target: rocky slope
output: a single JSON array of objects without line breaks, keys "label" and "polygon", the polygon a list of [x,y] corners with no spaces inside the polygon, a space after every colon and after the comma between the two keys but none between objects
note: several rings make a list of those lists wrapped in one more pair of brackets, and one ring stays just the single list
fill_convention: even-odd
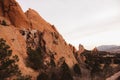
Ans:
[{"label": "rocky slope", "polygon": [[[74,56],[75,49],[72,48],[75,48],[66,43],[62,36],[59,34],[54,25],[52,25],[47,22],[35,11],[31,9],[30,9],[24,13],[20,6],[19,5],[16,1],[17,0],[0,0],[0,38],[4,38],[10,46],[13,51],[13,56],[14,54],[18,55],[19,59],[20,59],[18,64],[20,68],[21,69],[23,74],[27,74],[30,75],[35,79],[38,74],[38,72],[28,67],[26,67],[25,61],[27,56],[28,56],[26,52],[27,52],[27,47],[37,48],[40,44],[43,48],[44,47],[43,51],[47,53],[45,54],[55,54],[55,61],[56,65],[57,63],[61,57],[64,57],[65,59],[65,61],[69,66],[71,69],[75,63],[76,64],[77,62]],[[6,23],[6,25],[2,25],[2,23],[3,19]]]},{"label": "rocky slope", "polygon": [[[44,77],[42,76],[46,80],[91,80],[91,67],[89,70],[89,68],[91,65],[92,64],[88,65],[84,61],[90,58],[91,53],[98,53],[96,48],[92,51],[85,50],[83,46],[81,45],[79,45],[79,50],[77,51],[74,46],[70,45],[72,44],[67,44],[66,42],[56,29],[54,25],[52,25],[44,20],[35,10],[31,9],[28,10],[24,13],[20,6],[19,5],[16,1],[17,0],[0,0],[0,38],[1,38],[5,39],[8,45],[9,45],[13,52],[12,55],[18,55],[19,59],[18,65],[20,69],[24,75],[28,75],[32,76],[32,80],[41,80],[41,77],[41,76],[37,76],[41,74],[42,74],[43,71],[45,72]],[[46,65],[44,68],[48,68],[45,70],[41,70],[43,69],[37,70],[36,70],[31,67],[27,65],[27,61],[30,56],[28,53],[28,49],[30,48],[34,50],[40,49],[41,53],[39,53],[45,56],[43,58],[35,56],[39,61],[41,58],[43,64]],[[99,77],[99,80],[103,80],[103,77],[102,79],[100,75]],[[57,67],[53,67],[49,66],[48,65],[52,64],[52,66],[56,66]],[[51,79],[46,79],[48,77],[53,78]],[[37,51],[33,51],[35,55]],[[97,78],[95,79],[92,80],[98,80]],[[98,55],[96,54],[91,54],[94,55]],[[29,63],[32,64],[32,61]],[[85,56],[83,55],[81,54],[85,54]],[[51,61],[52,59],[52,63],[50,63]],[[12,80],[11,78],[8,80]],[[39,79],[36,78],[39,77]],[[47,74],[48,76],[45,75]],[[72,74],[72,78],[71,76]]]},{"label": "rocky slope", "polygon": [[[35,71],[30,68],[26,67],[25,62],[26,57],[28,56],[26,52],[28,46],[29,47],[33,47],[33,48],[37,47],[39,42],[45,49],[44,49],[46,53],[52,53],[56,54],[55,57],[55,62],[57,63],[60,58],[63,57],[64,57],[66,62],[69,66],[71,69],[75,63],[77,63],[76,59],[74,57],[73,52],[74,52],[71,46],[65,42],[65,41],[61,35],[59,34],[54,25],[52,25],[47,22],[35,11],[31,9],[30,9],[24,13],[18,3],[14,0],[0,0],[0,24],[3,20],[6,22],[7,26],[3,25],[0,25],[0,38],[4,38],[10,46],[13,51],[13,54],[17,54],[19,58],[20,59],[18,64],[20,68],[24,74],[32,75],[34,79],[38,74],[39,73]],[[42,41],[40,42],[40,38]],[[28,37],[29,35],[29,39]],[[43,35],[40,35],[41,34]]]}]

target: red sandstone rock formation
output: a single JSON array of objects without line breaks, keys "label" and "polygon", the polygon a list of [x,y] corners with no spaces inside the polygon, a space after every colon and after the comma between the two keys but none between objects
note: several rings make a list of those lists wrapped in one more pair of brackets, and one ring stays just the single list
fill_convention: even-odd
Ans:
[{"label": "red sandstone rock formation", "polygon": [[[27,56],[26,51],[27,46],[31,46],[35,48],[36,47],[37,47],[39,43],[40,45],[45,47],[45,52],[47,53],[51,53],[51,52],[56,54],[55,57],[55,62],[57,63],[61,57],[64,57],[66,62],[69,66],[70,68],[74,67],[72,66],[78,62],[76,60],[73,53],[75,52],[75,48],[73,48],[69,45],[68,45],[60,34],[59,34],[54,25],[52,25],[47,22],[35,11],[31,9],[29,9],[24,15],[24,13],[18,3],[14,0],[0,0],[0,21],[5,20],[8,25],[6,26],[0,24],[0,38],[4,38],[10,46],[13,51],[13,54],[19,55],[18,56],[20,60],[18,64],[20,68],[24,74],[33,75],[31,76],[35,79],[38,73],[35,71],[25,66],[25,60]],[[44,43],[42,42],[38,43],[39,39],[40,39],[45,42]],[[27,39],[27,35],[31,36],[29,37],[31,38]],[[42,35],[42,36],[38,34],[41,33]],[[29,43],[32,42],[34,43]]]},{"label": "red sandstone rock formation", "polygon": [[29,26],[29,22],[23,11],[19,5],[15,0],[1,0],[0,3],[0,16],[4,17],[9,20],[10,20],[11,23],[16,27],[25,28],[29,28],[30,24]]}]

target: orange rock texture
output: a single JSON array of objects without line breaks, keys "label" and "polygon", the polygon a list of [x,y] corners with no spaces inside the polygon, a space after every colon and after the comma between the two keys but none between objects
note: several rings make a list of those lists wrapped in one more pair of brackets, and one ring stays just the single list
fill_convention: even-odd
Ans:
[{"label": "orange rock texture", "polygon": [[[35,78],[38,73],[35,71],[25,66],[25,60],[27,56],[26,50],[27,46],[37,47],[38,44],[40,44],[46,48],[44,49],[46,53],[55,53],[55,62],[57,63],[60,58],[63,57],[64,57],[66,62],[69,66],[70,68],[74,67],[72,66],[77,63],[77,62],[74,56],[74,52],[76,52],[75,48],[68,44],[67,44],[63,38],[56,29],[54,25],[52,25],[44,20],[35,10],[30,9],[24,13],[20,6],[19,5],[16,1],[17,0],[0,0],[0,21],[5,20],[7,25],[8,26],[0,25],[0,38],[4,38],[10,46],[13,51],[13,56],[14,54],[18,55],[18,56],[20,60],[18,64],[20,68],[24,74],[32,75]],[[40,33],[43,35],[41,37],[39,34],[40,39],[44,40],[42,41],[44,42],[38,42],[39,40],[38,35],[36,38],[34,34],[36,34]],[[31,33],[29,38],[31,39],[27,40],[26,36],[28,33],[29,32]],[[24,31],[24,35],[21,34],[21,31]],[[30,44],[30,42],[32,42],[35,44]]]}]

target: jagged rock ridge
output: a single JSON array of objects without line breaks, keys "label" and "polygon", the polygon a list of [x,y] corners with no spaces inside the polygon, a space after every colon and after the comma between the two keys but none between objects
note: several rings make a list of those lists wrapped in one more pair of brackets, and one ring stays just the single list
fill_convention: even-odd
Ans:
[{"label": "jagged rock ridge", "polygon": [[26,28],[30,27],[29,22],[23,11],[19,5],[15,0],[1,0],[0,3],[1,4],[0,7],[1,14],[0,15],[3,17],[8,18],[6,19],[10,20],[11,23],[16,27],[21,27]]},{"label": "jagged rock ridge", "polygon": [[[4,38],[10,46],[13,51],[13,55],[14,54],[18,55],[20,60],[18,64],[19,64],[19,66],[22,71],[22,73],[32,75],[33,79],[36,79],[36,77],[38,74],[39,73],[35,71],[30,68],[26,67],[25,62],[26,57],[28,56],[26,52],[28,46],[29,47],[35,48],[38,47],[40,45],[44,47],[44,52],[45,50],[46,54],[53,53],[55,53],[55,62],[57,63],[61,57],[64,57],[66,62],[69,66],[71,69],[77,62],[74,56],[75,49],[66,43],[62,36],[59,34],[54,25],[52,25],[47,22],[35,11],[31,9],[30,9],[24,13],[20,6],[19,5],[15,0],[0,0],[0,38]],[[7,25],[8,26],[1,25],[1,21],[2,21],[5,20]]]}]

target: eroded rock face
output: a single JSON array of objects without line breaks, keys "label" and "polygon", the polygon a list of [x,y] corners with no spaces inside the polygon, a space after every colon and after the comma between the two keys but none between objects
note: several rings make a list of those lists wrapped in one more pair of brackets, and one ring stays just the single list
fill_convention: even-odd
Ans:
[{"label": "eroded rock face", "polygon": [[10,21],[15,27],[26,28],[30,27],[30,24],[27,18],[19,5],[15,0],[1,0],[0,3],[1,4],[0,7],[0,15],[8,19],[9,21],[10,19]]},{"label": "eroded rock face", "polygon": [[39,31],[42,35],[41,39],[42,38],[44,40],[45,44],[44,46],[46,47],[46,52],[49,52],[47,53],[51,52],[56,53],[55,60],[56,58],[56,63],[61,57],[65,57],[66,61],[68,64],[68,65],[72,67],[76,62],[76,59],[74,57],[73,52],[69,46],[65,41],[61,35],[59,34],[54,25],[52,25],[47,22],[35,11],[31,9],[30,9],[25,13],[31,24],[32,28]]},{"label": "eroded rock face", "polygon": [[3,16],[3,11],[2,0],[0,0],[0,16]]},{"label": "eroded rock face", "polygon": [[26,66],[25,62],[27,55],[26,46],[26,44],[27,46],[26,41],[22,35],[20,34],[19,29],[13,26],[4,26],[0,25],[0,38],[1,38],[5,39],[8,45],[9,45],[13,52],[12,55],[18,55],[19,59],[18,66],[19,64],[19,67],[23,74],[27,75],[30,74],[28,75],[33,75],[33,80],[35,79],[38,73],[31,69],[27,67]]},{"label": "eroded rock face", "polygon": [[31,9],[30,9],[26,11],[25,14],[29,20],[31,28],[34,29],[38,30],[42,32],[46,29],[46,30],[54,32],[53,31],[57,32],[55,31],[57,31],[55,27],[53,26],[55,25],[52,25],[45,21],[35,10]]},{"label": "eroded rock face", "polygon": [[85,51],[85,50],[84,46],[80,44],[79,47],[78,53],[80,54]]},{"label": "eroded rock face", "polygon": [[[14,54],[18,55],[18,56],[20,60],[18,64],[20,68],[24,74],[30,75],[34,78],[32,79],[35,80],[36,76],[37,76],[38,72],[35,71],[30,68],[26,67],[26,65],[25,61],[28,56],[26,52],[27,52],[27,48],[30,47],[34,49],[40,46],[42,50],[43,49],[46,55],[47,54],[54,54],[55,60],[56,65],[58,65],[60,59],[63,58],[64,58],[65,61],[69,66],[71,69],[77,62],[75,58],[73,53],[77,52],[76,51],[76,49],[72,46],[67,44],[61,35],[59,34],[54,25],[52,25],[47,22],[35,11],[31,9],[30,9],[24,14],[18,3],[14,0],[0,0],[0,19],[4,19],[10,25],[5,26],[0,24],[0,37],[5,39],[10,46],[13,51],[13,56]],[[48,58],[45,59],[49,59],[49,56]]]},{"label": "eroded rock face", "polygon": [[78,63],[84,63],[85,59],[85,57],[80,54],[83,53],[85,50],[84,46],[80,44],[79,47],[78,52],[77,50],[74,54],[76,59],[77,59]]},{"label": "eroded rock face", "polygon": [[35,30],[26,29],[22,29],[19,31],[24,38],[26,42],[27,46],[26,45],[27,49],[29,47],[33,49],[36,49],[39,45],[39,31]]}]

